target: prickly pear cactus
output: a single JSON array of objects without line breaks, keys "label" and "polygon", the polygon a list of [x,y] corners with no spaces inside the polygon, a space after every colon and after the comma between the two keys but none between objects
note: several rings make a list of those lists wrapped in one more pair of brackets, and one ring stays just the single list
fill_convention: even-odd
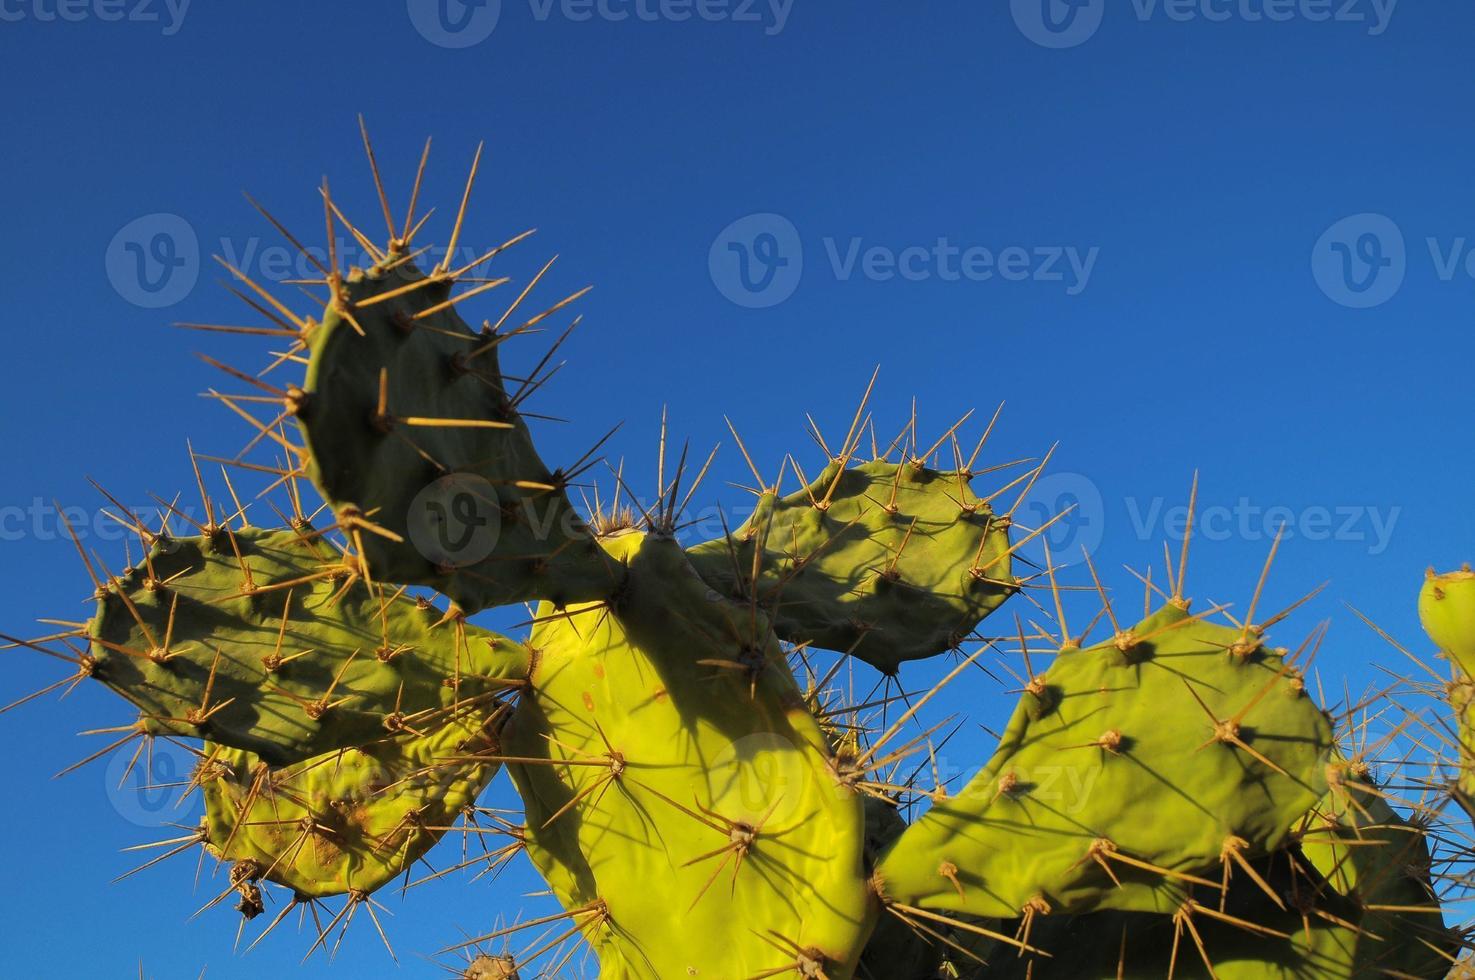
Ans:
[{"label": "prickly pear cactus", "polygon": [[[1420,737],[1435,741],[1434,762],[1420,772],[1418,782],[1455,806],[1470,821],[1475,822],[1475,674],[1470,673],[1475,666],[1475,575],[1468,564],[1456,571],[1439,575],[1431,567],[1418,597],[1418,613],[1424,629],[1447,664],[1422,666],[1437,683],[1414,686],[1413,697],[1431,692],[1444,717],[1431,725],[1425,714],[1399,702],[1408,721],[1419,726]],[[1463,884],[1475,867],[1475,839],[1468,827],[1452,828],[1440,827],[1438,862],[1448,868],[1446,875]],[[1451,976],[1475,976],[1475,959],[1466,952]]]},{"label": "prickly pear cactus", "polygon": [[499,347],[531,324],[500,322],[476,333],[465,324],[450,299],[455,277],[448,271],[421,273],[407,256],[392,255],[373,268],[352,273],[340,285],[341,302],[330,306],[310,336],[310,366],[302,389],[289,391],[289,404],[306,437],[313,479],[351,534],[373,575],[383,580],[432,587],[470,611],[539,597],[559,603],[607,596],[616,577],[565,493],[572,475],[549,470],[540,459],[499,367]]},{"label": "prickly pear cactus", "polygon": [[279,530],[218,527],[196,538],[158,538],[139,566],[104,583],[98,592],[98,612],[88,628],[92,675],[138,706],[158,730],[199,737],[253,753],[278,766],[384,738],[468,701],[486,702],[526,679],[531,661],[526,647],[396,591],[365,582],[354,559],[341,553],[308,525]]},{"label": "prickly pear cactus", "polygon": [[241,868],[241,875],[253,881],[265,878],[308,898],[369,895],[405,873],[443,837],[465,808],[473,805],[498,770],[499,730],[506,714],[504,705],[467,709],[446,719],[423,723],[426,728],[275,769],[247,751],[208,746],[195,777],[203,788],[206,812],[203,828],[212,854]]},{"label": "prickly pear cactus", "polygon": [[1419,597],[1418,610],[1422,626],[1442,652],[1468,676],[1475,672],[1475,572],[1467,566],[1457,571],[1438,575],[1431,568]]},{"label": "prickly pear cactus", "polygon": [[[900,919],[892,916],[882,916],[862,953],[858,972],[860,976],[922,978],[936,977],[949,950],[948,946],[912,929]],[[882,797],[868,796],[864,799],[866,824],[865,857],[867,868],[872,872],[882,852],[906,831],[907,823],[891,800]],[[961,933],[949,938],[951,944],[967,937]]]},{"label": "prickly pear cactus", "polygon": [[[545,605],[530,643],[538,654],[529,697],[522,698],[507,732],[509,764],[527,807],[527,850],[567,907],[589,909],[586,937],[635,977],[752,976],[789,962],[812,963],[832,976],[850,975],[872,914],[862,862],[863,813],[860,795],[844,783],[762,614],[716,594],[698,578],[675,541],[631,531],[606,541],[610,555],[627,568],[626,585],[610,603],[571,607],[564,616]],[[709,937],[729,933],[736,923],[767,942],[711,943]],[[629,841],[629,847],[608,847],[611,836]]]},{"label": "prickly pear cactus", "polygon": [[1445,927],[1430,879],[1430,857],[1423,830],[1404,821],[1382,797],[1345,763],[1335,762],[1329,792],[1292,827],[1292,846],[1232,869],[1221,890],[1196,887],[1179,907],[1161,912],[1097,912],[1082,916],[1035,918],[1029,936],[1041,953],[1017,959],[996,975],[1013,978],[1203,977],[1298,980],[1335,980],[1352,977],[1438,977],[1447,971],[1458,945]]},{"label": "prickly pear cactus", "polygon": [[967,469],[946,472],[930,469],[921,458],[892,463],[879,459],[851,466],[843,459],[831,462],[812,483],[787,497],[764,489],[751,518],[728,537],[694,547],[690,559],[703,578],[725,594],[737,598],[756,597],[774,618],[775,629],[787,641],[847,652],[890,674],[904,663],[963,646],[980,621],[1019,589],[1012,575],[1008,518],[996,516],[988,501],[975,496]]},{"label": "prickly pear cactus", "polygon": [[[1305,860],[1320,878],[1316,888],[1308,887],[1315,874],[1290,894],[1288,905],[1304,919],[1320,919],[1303,955],[1343,964],[1344,973],[1323,972],[1329,976],[1375,974],[1433,976],[1445,972],[1458,946],[1445,928],[1443,911],[1432,881],[1432,861],[1426,828],[1401,816],[1389,802],[1389,793],[1373,784],[1365,767],[1340,761],[1332,765],[1330,791],[1300,822],[1296,831]],[[1342,916],[1328,915],[1320,906],[1341,903]]]},{"label": "prickly pear cactus", "polygon": [[1067,914],[1102,909],[1161,912],[1180,907],[1191,885],[1216,885],[1207,875],[1268,854],[1280,846],[1293,824],[1325,791],[1324,767],[1332,728],[1282,654],[1265,648],[1253,633],[1208,623],[1169,603],[1153,615],[1095,648],[1063,650],[1048,670],[1032,678],[993,758],[958,796],[939,800],[890,847],[877,868],[883,900],[909,907],[1009,918],[1034,908]]},{"label": "prickly pear cactus", "polygon": [[[394,954],[379,912],[394,882],[489,875],[525,855],[564,910],[532,917],[495,909],[492,930],[441,949],[465,980],[584,976],[593,959],[603,980],[936,980],[940,978],[1433,976],[1461,960],[1462,934],[1445,928],[1441,900],[1467,891],[1475,848],[1459,849],[1441,808],[1452,798],[1475,813],[1468,666],[1475,658],[1475,580],[1468,571],[1430,579],[1420,610],[1455,672],[1435,686],[1456,708],[1448,726],[1417,713],[1380,743],[1334,753],[1333,725],[1388,706],[1377,699],[1342,705],[1335,720],[1315,704],[1302,672],[1310,657],[1268,645],[1267,630],[1290,613],[1256,618],[1265,576],[1241,619],[1222,606],[1196,615],[1184,595],[1187,536],[1167,591],[1146,572],[1146,618],[1125,628],[1091,567],[1111,636],[1097,644],[1071,633],[1046,525],[1025,528],[1015,517],[1045,463],[980,496],[978,479],[1024,461],[980,467],[951,430],[919,450],[916,420],[883,452],[863,399],[843,439],[814,479],[787,495],[758,476],[756,512],[715,540],[678,544],[682,512],[706,473],[666,467],[664,420],[654,505],[640,499],[613,466],[619,504],[584,506],[604,439],[578,459],[550,467],[534,444],[532,400],[554,371],[551,349],[527,368],[502,366],[584,292],[544,305],[530,300],[552,262],[518,286],[487,265],[528,235],[479,253],[459,251],[479,152],[440,261],[416,241],[429,216],[417,212],[428,147],[404,218],[393,217],[366,130],[362,132],[389,238],[378,246],[321,187],[329,244],[326,261],[266,215],[322,274],[297,286],[327,291],[323,306],[303,314],[232,266],[233,290],[265,321],[255,326],[187,325],[269,342],[265,366],[208,361],[244,390],[207,392],[249,429],[249,443],[196,466],[202,520],[165,501],[157,525],[124,508],[110,514],[139,539],[116,575],[77,541],[97,611],[89,622],[49,618],[46,636],[11,642],[68,664],[71,674],[10,706],[95,679],[139,712],[95,758],[167,738],[194,751],[203,822],[143,866],[202,847],[225,882],[206,910],[233,898],[244,925],[282,899],[259,944],[296,908],[312,914],[315,950],[336,951],[361,913]],[[975,725],[932,718],[947,684],[1008,674],[1017,704],[991,754]],[[1443,756],[1375,776],[1365,758],[1415,734],[1456,744],[1458,768]],[[467,621],[482,610],[526,601],[531,633],[516,641]],[[198,466],[216,459],[234,508],[216,502]],[[346,231],[368,259],[343,270],[334,243]],[[1024,609],[1007,630],[981,625],[1008,598]],[[522,813],[483,805],[488,795],[516,789]],[[462,312],[506,294],[476,330]],[[268,484],[242,503],[230,474]],[[946,677],[913,690],[909,675],[941,665]],[[449,838],[462,844],[449,866],[432,849]]]}]

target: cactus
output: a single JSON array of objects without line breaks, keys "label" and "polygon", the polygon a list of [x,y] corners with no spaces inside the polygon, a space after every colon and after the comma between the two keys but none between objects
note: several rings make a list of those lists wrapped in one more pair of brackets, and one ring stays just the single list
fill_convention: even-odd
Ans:
[{"label": "cactus", "polygon": [[[1396,805],[1322,711],[1300,674],[1322,634],[1292,652],[1269,644],[1268,631],[1290,613],[1256,617],[1269,562],[1245,614],[1189,610],[1186,537],[1169,595],[1146,576],[1147,618],[1125,626],[1091,567],[1111,635],[1097,644],[1071,632],[1046,538],[1042,571],[1020,576],[1021,549],[1045,535],[1014,517],[1045,461],[980,497],[973,484],[986,473],[952,429],[923,449],[913,420],[891,446],[861,455],[870,391],[816,478],[788,496],[757,474],[757,508],[743,525],[686,549],[678,540],[685,455],[668,480],[664,450],[653,505],[619,506],[578,510],[569,492],[598,460],[603,439],[580,460],[551,469],[535,450],[526,403],[549,376],[547,356],[517,379],[502,373],[503,344],[538,332],[583,291],[530,314],[522,309],[548,265],[478,332],[461,319],[463,304],[509,282],[481,267],[526,234],[468,262],[455,262],[476,162],[443,260],[429,266],[417,239],[421,159],[409,214],[397,222],[373,168],[390,238],[380,247],[349,221],[322,187],[329,238],[346,228],[373,261],[353,270],[317,258],[327,304],[305,317],[232,268],[264,327],[203,327],[270,337],[275,351],[263,372],[214,363],[251,394],[210,393],[254,430],[250,445],[222,462],[270,480],[293,514],[273,530],[248,524],[250,504],[218,509],[200,479],[204,519],[189,538],[122,512],[145,550],[116,576],[82,550],[98,614],[21,644],[70,663],[75,672],[46,690],[99,680],[142,712],[112,747],[161,736],[194,745],[205,821],[163,856],[201,846],[229,871],[213,907],[233,895],[246,920],[265,912],[264,886],[285,888],[291,900],[254,941],[261,942],[294,906],[344,899],[312,947],[335,949],[361,909],[388,945],[373,895],[414,871],[443,837],[500,834],[508,843],[446,869],[493,870],[525,852],[564,908],[446,947],[465,956],[453,972],[476,980],[562,973],[582,945],[595,952],[603,978],[932,978],[936,977],[1424,975],[1457,956],[1458,937],[1444,927],[1425,810]],[[1018,704],[991,758],[967,745],[978,774],[955,796],[940,773],[929,790],[918,781],[941,747],[921,718],[944,685],[994,669],[1022,662]],[[467,622],[484,608],[537,602],[526,643]],[[1008,597],[1041,588],[1043,626],[1021,616],[991,637],[980,626]],[[479,796],[503,767],[523,799],[521,823],[478,808]],[[950,655],[957,661],[921,695],[900,688],[904,664]],[[1443,636],[1466,624],[1458,576],[1425,619]],[[876,670],[881,697],[851,694],[856,660]],[[332,517],[316,528],[302,505],[306,478]]]},{"label": "cactus", "polygon": [[[626,585],[612,603],[572,607],[562,616],[545,605],[530,642],[539,655],[528,696],[520,700],[506,734],[509,767],[527,807],[527,849],[566,907],[589,909],[586,935],[603,957],[627,964],[639,976],[753,976],[790,959],[808,959],[841,976],[850,973],[872,912],[860,853],[864,824],[860,796],[837,783],[819,726],[811,716],[762,613],[717,596],[697,577],[674,540],[629,531],[605,541],[610,554],[627,568]],[[779,944],[709,943],[737,922]],[[611,837],[629,841],[630,847],[608,848]]]},{"label": "cactus", "polygon": [[1467,677],[1475,671],[1475,572],[1467,566],[1457,571],[1440,575],[1430,569],[1419,597],[1418,609],[1421,623],[1432,640]]},{"label": "cactus", "polygon": [[[381,263],[335,282],[336,296],[310,334],[310,364],[302,388],[288,388],[287,401],[305,436],[312,477],[376,578],[437,589],[469,612],[535,598],[565,601],[600,598],[612,591],[614,575],[565,492],[578,470],[552,472],[540,461],[517,407],[527,393],[508,395],[498,364],[501,344],[556,312],[561,303],[511,330],[501,331],[506,319],[478,334],[466,326],[449,295],[461,271],[442,266],[423,275],[406,254],[391,251]],[[486,552],[436,538],[450,520],[496,540]],[[448,502],[423,493],[449,479],[452,500],[466,509],[455,516],[441,512]],[[466,295],[485,291],[499,280],[475,285]]]},{"label": "cactus", "polygon": [[[949,951],[948,947],[910,929],[905,922],[895,916],[882,916],[861,954],[859,975],[875,977],[936,977]],[[907,823],[891,800],[868,795],[864,800],[865,814],[865,859],[868,867],[873,867],[883,851],[906,831]],[[964,932],[951,936],[949,942],[955,942],[967,936]]]},{"label": "cactus", "polygon": [[497,751],[505,705],[470,710],[417,731],[329,754],[276,769],[248,752],[208,744],[195,776],[203,790],[206,812],[202,830],[211,853],[242,868],[241,876],[253,882],[263,877],[291,889],[298,897],[368,896],[408,870],[442,838],[465,808],[472,806],[497,772],[498,764],[484,757]]},{"label": "cactus", "polygon": [[[1409,653],[1433,682],[1409,684],[1408,698],[1432,701],[1443,716],[1431,722],[1427,712],[1400,702],[1408,722],[1417,726],[1421,735],[1434,741],[1434,758],[1418,770],[1415,784],[1441,802],[1431,806],[1437,812],[1444,801],[1454,804],[1470,823],[1475,823],[1475,673],[1475,577],[1468,563],[1455,572],[1440,574],[1430,567],[1418,598],[1418,614],[1424,628],[1448,666],[1430,665]],[[1463,884],[1468,881],[1475,858],[1475,836],[1468,825],[1458,828],[1441,827],[1436,862],[1445,869],[1442,874]],[[1451,976],[1470,976],[1475,970],[1475,958],[1466,955]]]},{"label": "cactus", "polygon": [[1475,594],[1475,575],[1467,564],[1459,570],[1443,575],[1429,569],[1418,599],[1419,618],[1427,634],[1451,665],[1452,675],[1441,691],[1453,722],[1453,736],[1448,738],[1453,776],[1449,789],[1450,797],[1475,820],[1475,672]]},{"label": "cactus", "polygon": [[1255,632],[1214,625],[1170,604],[1095,648],[1064,647],[1049,670],[1031,678],[995,755],[958,797],[939,800],[892,845],[877,865],[882,899],[905,908],[963,911],[977,916],[1011,918],[1034,908],[1068,914],[1099,909],[1162,912],[1180,908],[1194,885],[1214,887],[1201,873],[1219,863],[1228,871],[1278,849],[1296,820],[1325,792],[1324,763],[1331,728],[1282,654],[1264,649]]},{"label": "cactus", "polygon": [[212,526],[200,537],[180,538],[158,533],[140,565],[97,586],[97,614],[88,627],[90,674],[139,707],[155,730],[200,737],[256,754],[277,767],[382,738],[458,705],[491,699],[527,677],[530,653],[519,643],[463,622],[458,612],[443,614],[432,605],[364,581],[354,557],[344,555],[307,524],[280,530]]},{"label": "cactus", "polygon": [[902,663],[961,647],[979,623],[1020,587],[1012,576],[1008,517],[996,517],[988,500],[976,497],[971,486],[971,461],[948,473],[926,466],[931,450],[896,464],[879,459],[848,466],[858,434],[852,431],[839,455],[802,491],[780,498],[777,487],[761,490],[753,517],[729,536],[691,548],[691,561],[703,578],[729,597],[756,597],[773,616],[776,633],[785,640],[849,653],[892,675]]},{"label": "cactus", "polygon": [[1326,795],[1294,823],[1288,844],[1271,855],[1236,865],[1216,889],[1198,886],[1212,901],[1194,901],[1160,911],[1098,911],[1076,916],[1034,915],[1015,920],[1014,929],[1049,958],[1030,955],[995,959],[985,976],[1024,980],[1137,977],[1284,978],[1288,980],[1335,980],[1350,977],[1434,977],[1446,973],[1457,946],[1443,925],[1432,886],[1425,830],[1402,819],[1360,767],[1336,759],[1328,768],[1331,783]]}]

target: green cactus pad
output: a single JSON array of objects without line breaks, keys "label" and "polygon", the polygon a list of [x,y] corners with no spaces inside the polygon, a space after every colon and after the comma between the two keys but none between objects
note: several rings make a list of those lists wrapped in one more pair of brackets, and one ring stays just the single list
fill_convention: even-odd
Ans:
[{"label": "green cactus pad", "polygon": [[602,954],[606,974],[643,978],[753,976],[806,960],[835,980],[851,977],[872,914],[862,860],[864,821],[860,799],[837,782],[821,735],[760,612],[721,597],[700,580],[672,540],[628,532],[606,542],[612,556],[629,567],[626,585],[612,606],[573,607],[565,617],[545,604],[530,644],[537,653],[530,692],[521,699],[505,734],[508,758],[550,759],[557,765],[508,763],[526,805],[528,851],[568,910],[584,909],[585,936]]},{"label": "green cactus pad", "polygon": [[1468,566],[1460,570],[1444,574],[1437,574],[1430,570],[1419,596],[1418,609],[1422,626],[1436,645],[1454,661],[1466,675],[1475,676],[1475,574]]},{"label": "green cactus pad", "polygon": [[1011,573],[1008,525],[973,495],[966,474],[933,471],[915,462],[872,461],[849,467],[832,462],[805,490],[783,497],[764,492],[752,517],[728,537],[698,545],[688,553],[702,578],[733,599],[749,596],[756,549],[760,549],[757,594],[773,616],[776,632],[787,641],[851,653],[890,674],[903,662],[928,657],[958,646],[988,614],[1018,589]]},{"label": "green cactus pad", "polygon": [[1016,916],[1039,899],[1060,914],[1097,910],[1160,911],[1176,909],[1190,876],[1217,878],[1228,845],[1250,860],[1278,847],[1294,822],[1325,792],[1324,764],[1332,743],[1329,723],[1278,655],[1236,629],[1209,624],[1170,604],[1105,645],[1063,652],[1022,698],[993,758],[956,798],[940,798],[884,855],[878,870],[885,897],[902,905],[1004,918]]},{"label": "green cactus pad", "polygon": [[139,707],[158,728],[255,753],[274,766],[291,764],[337,749],[379,740],[461,703],[484,701],[527,676],[530,653],[521,644],[446,616],[429,604],[365,583],[336,549],[306,526],[296,530],[219,529],[214,535],[156,540],[144,562],[108,583],[89,629],[97,679]]},{"label": "green cactus pad", "polygon": [[[935,980],[948,947],[930,937],[916,933],[899,919],[891,916],[881,916],[862,953],[857,975],[861,978],[889,978],[893,980]],[[891,801],[868,795],[864,797],[865,819],[865,853],[867,869],[873,868],[881,852],[905,831],[907,824]]]},{"label": "green cactus pad", "polygon": [[537,455],[526,424],[509,398],[499,366],[499,344],[509,333],[474,333],[447,302],[453,283],[444,275],[416,289],[428,279],[401,256],[392,256],[384,265],[368,271],[354,270],[343,283],[353,320],[331,305],[312,332],[305,390],[293,403],[311,455],[310,474],[321,493],[344,523],[364,522],[356,538],[375,579],[432,587],[469,611],[542,597],[557,603],[606,597],[614,590],[615,574],[563,490],[568,477],[550,471]]},{"label": "green cactus pad", "polygon": [[[1207,955],[1218,980],[1351,980],[1355,978],[1444,976],[1456,948],[1444,926],[1429,884],[1429,852],[1423,833],[1403,820],[1376,791],[1345,776],[1334,765],[1334,787],[1297,825],[1289,847],[1252,863],[1260,883],[1238,868],[1223,899],[1212,889],[1194,887],[1200,907],[1189,914],[1205,953],[1200,955],[1192,933],[1170,915],[1139,912],[1102,912],[1078,916],[1042,916],[1031,922],[1030,943],[1051,956],[1000,959],[989,980],[1114,980],[1118,978],[1209,977],[1202,955]],[[1239,921],[1215,918],[1219,911]]]},{"label": "green cactus pad", "polygon": [[[1234,881],[1221,905],[1217,891],[1198,896],[1202,907],[1176,919],[1172,915],[1141,912],[1100,912],[1076,916],[1042,916],[1031,924],[1029,943],[1048,955],[994,956],[987,971],[978,975],[993,980],[1160,980],[1170,976],[1178,980],[1343,980],[1389,976],[1378,971],[1358,972],[1336,943],[1355,938],[1356,933],[1313,915],[1308,922],[1273,905],[1253,882]],[[1290,890],[1290,872],[1284,871],[1285,855],[1275,855],[1276,860],[1255,861],[1256,873],[1272,888]],[[1321,902],[1321,910],[1339,918],[1349,912],[1345,902]],[[1219,911],[1240,921],[1238,925],[1213,916]],[[1214,970],[1211,975],[1203,959],[1206,955]]]},{"label": "green cactus pad", "polygon": [[498,729],[506,712],[492,706],[461,713],[422,734],[408,734],[356,748],[339,750],[275,771],[249,752],[208,745],[199,777],[206,803],[205,831],[208,847],[219,858],[243,866],[245,878],[270,880],[292,889],[298,896],[314,898],[372,893],[406,872],[446,834],[465,806],[472,805],[494,776],[499,765],[468,758],[498,751]]}]

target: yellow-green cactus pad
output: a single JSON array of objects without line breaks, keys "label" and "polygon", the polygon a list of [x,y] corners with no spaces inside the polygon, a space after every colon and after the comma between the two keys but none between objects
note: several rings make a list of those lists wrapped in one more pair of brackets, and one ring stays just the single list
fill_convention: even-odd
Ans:
[{"label": "yellow-green cactus pad", "polygon": [[614,589],[613,571],[565,494],[568,475],[550,471],[539,458],[526,425],[505,388],[499,365],[499,345],[519,323],[500,333],[471,331],[448,300],[454,281],[446,275],[423,276],[402,254],[368,271],[354,270],[343,283],[344,298],[329,307],[312,331],[305,389],[290,399],[311,452],[311,478],[342,521],[350,527],[375,579],[434,588],[469,611],[541,597],[561,603],[604,597]]},{"label": "yellow-green cactus pad", "polygon": [[1217,980],[1356,980],[1383,977],[1437,977],[1447,974],[1457,947],[1445,927],[1429,882],[1429,851],[1423,831],[1402,819],[1376,790],[1356,780],[1337,762],[1330,792],[1297,824],[1291,841],[1279,852],[1232,869],[1227,894],[1198,885],[1188,888],[1197,906],[1180,907],[1176,915],[1139,912],[1101,912],[1078,916],[1043,915],[1028,923],[1030,943],[1050,956],[999,959],[989,980],[1116,980],[1120,978],[1209,978],[1209,963]]},{"label": "yellow-green cactus pad", "polygon": [[903,662],[928,657],[960,645],[985,617],[1018,589],[1011,572],[1008,525],[972,492],[967,474],[934,471],[913,460],[897,464],[877,460],[848,467],[836,460],[805,489],[784,497],[764,492],[751,519],[729,536],[691,548],[690,557],[702,578],[730,597],[745,598],[755,593],[772,616],[776,632],[787,641],[851,653],[890,674]]},{"label": "yellow-green cactus pad", "polygon": [[[1392,974],[1356,965],[1339,943],[1356,942],[1356,932],[1335,922],[1351,911],[1337,896],[1319,900],[1304,918],[1273,903],[1257,883],[1241,872],[1222,898],[1217,891],[1198,887],[1196,901],[1174,915],[1140,912],[1100,912],[1077,916],[1041,915],[1029,924],[1029,942],[1042,953],[993,957],[985,976],[991,980],[1229,980],[1358,980],[1392,976],[1434,976],[1440,973]],[[1287,852],[1253,862],[1254,874],[1288,906],[1295,892]],[[1298,885],[1303,893],[1313,886],[1303,876]]]},{"label": "yellow-green cactus pad", "polygon": [[473,804],[499,768],[495,761],[477,761],[474,756],[495,755],[504,711],[495,705],[461,712],[422,733],[409,733],[356,748],[338,750],[275,771],[250,752],[209,745],[199,775],[206,803],[205,834],[210,851],[244,869],[243,877],[277,882],[305,898],[370,894],[406,872],[444,836],[466,806]]},{"label": "yellow-green cactus pad", "polygon": [[1325,761],[1332,743],[1330,725],[1278,653],[1262,646],[1254,633],[1207,623],[1171,604],[1098,647],[1063,651],[1045,674],[1032,680],[993,758],[957,797],[939,799],[883,856],[878,870],[885,898],[902,905],[1008,919],[1041,902],[1060,914],[1104,909],[1160,911],[1177,909],[1187,884],[1218,877],[1224,862],[1257,858],[1280,845],[1294,822],[1325,792]]},{"label": "yellow-green cactus pad", "polygon": [[1454,661],[1466,675],[1475,675],[1475,573],[1467,566],[1459,571],[1442,574],[1429,571],[1419,597],[1418,608],[1421,623],[1433,642]]},{"label": "yellow-green cactus pad", "polygon": [[382,739],[459,703],[487,698],[527,677],[530,653],[521,644],[446,616],[431,605],[365,582],[341,553],[307,526],[279,530],[219,529],[207,536],[156,540],[144,562],[107,583],[89,630],[97,678],[139,707],[155,728],[252,752],[276,767],[338,749]]},{"label": "yellow-green cactus pad", "polygon": [[[935,980],[948,946],[932,937],[915,931],[895,916],[881,916],[862,953],[857,976],[861,978],[891,978],[895,980]],[[873,867],[881,852],[904,832],[907,824],[890,800],[868,795],[864,799],[866,822],[865,854],[868,869]],[[946,927],[939,926],[937,931],[946,934]]]},{"label": "yellow-green cactus pad", "polygon": [[527,850],[554,890],[601,956],[606,974],[656,980],[680,977],[740,978],[781,973],[786,964],[837,980],[851,977],[873,914],[863,866],[864,820],[860,798],[837,781],[823,736],[809,711],[762,613],[714,593],[694,572],[671,539],[628,533],[606,542],[613,558],[629,567],[625,586],[612,605],[578,606],[561,615],[545,603],[530,643],[535,652],[534,675],[505,732],[508,765],[527,806]]}]

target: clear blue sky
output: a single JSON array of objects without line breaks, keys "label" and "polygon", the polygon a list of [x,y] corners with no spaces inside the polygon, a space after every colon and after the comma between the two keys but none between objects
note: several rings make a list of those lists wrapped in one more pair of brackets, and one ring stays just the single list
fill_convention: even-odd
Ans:
[{"label": "clear blue sky", "polygon": [[[366,112],[399,209],[425,135],[436,137],[426,200],[441,206],[430,232],[443,239],[475,143],[488,146],[465,238],[485,248],[531,225],[540,232],[503,266],[522,280],[557,251],[548,294],[593,282],[564,370],[535,404],[571,424],[539,430],[547,458],[568,461],[621,418],[618,446],[649,490],[660,408],[697,447],[726,442],[702,503],[741,502],[725,483],[746,473],[721,420],[729,414],[768,468],[790,450],[816,457],[801,428],[807,410],[831,433],[843,428],[874,364],[884,367],[872,407],[882,428],[900,427],[917,395],[924,428],[938,433],[965,410],[1008,402],[991,459],[1031,456],[1061,442],[1038,509],[1079,499],[1085,516],[1056,544],[1092,547],[1110,582],[1137,596],[1123,564],[1160,566],[1166,510],[1182,502],[1195,467],[1212,520],[1189,577],[1200,597],[1245,603],[1277,522],[1291,525],[1266,602],[1280,605],[1331,579],[1283,641],[1333,617],[1321,672],[1358,688],[1377,679],[1368,662],[1399,663],[1344,608],[1352,603],[1422,650],[1412,606],[1422,569],[1472,558],[1470,366],[1475,350],[1475,191],[1468,66],[1475,11],[1469,4],[1348,2],[1282,1],[1052,5],[1053,30],[1033,2],[668,3],[609,0],[600,7],[516,0],[480,9],[413,1],[164,5],[163,0],[0,0],[0,55],[7,378],[0,399],[6,463],[0,470],[0,630],[26,633],[37,616],[82,617],[86,580],[47,502],[80,506],[90,546],[123,563],[84,477],[93,475],[131,505],[187,486],[185,440],[217,453],[242,442],[241,426],[196,395],[214,381],[191,351],[241,351],[242,345],[170,329],[173,320],[233,321],[244,313],[216,284],[209,253],[226,251],[269,279],[271,232],[239,195],[246,188],[316,243],[323,233],[315,186],[325,172],[350,213],[378,227],[353,115]],[[103,763],[55,783],[49,775],[88,752],[75,731],[127,722],[124,706],[99,689],[0,716],[8,804],[0,807],[0,914],[10,975],[129,977],[214,977],[383,975],[391,964],[361,922],[332,971],[285,930],[247,958],[232,957],[233,912],[188,916],[215,893],[183,862],[109,886],[130,864],[118,849],[165,835],[156,799],[109,784]],[[455,882],[387,902],[406,977],[433,975],[418,957],[515,910],[538,881],[522,867],[493,884]],[[0,702],[55,679],[53,665],[14,650],[0,654]],[[952,703],[997,726],[1009,702],[978,675]],[[987,757],[983,734],[950,750],[960,769]]]}]

